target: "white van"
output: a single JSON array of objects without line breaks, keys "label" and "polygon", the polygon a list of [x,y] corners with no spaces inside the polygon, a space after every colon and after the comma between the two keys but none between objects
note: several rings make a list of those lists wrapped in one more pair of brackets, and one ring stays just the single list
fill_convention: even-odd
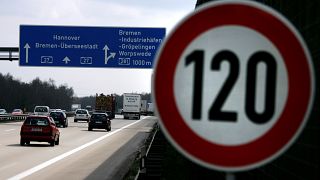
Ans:
[{"label": "white van", "polygon": [[36,106],[34,109],[34,114],[36,115],[40,115],[49,116],[50,114],[50,108],[47,106]]}]

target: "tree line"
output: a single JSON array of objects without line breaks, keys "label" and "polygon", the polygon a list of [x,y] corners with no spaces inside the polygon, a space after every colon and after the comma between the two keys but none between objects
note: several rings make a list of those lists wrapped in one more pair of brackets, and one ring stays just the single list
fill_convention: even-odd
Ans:
[{"label": "tree line", "polygon": [[49,81],[42,81],[38,78],[34,79],[29,83],[21,82],[20,80],[14,79],[12,75],[9,74],[3,75],[0,72],[0,108],[3,108],[10,112],[14,109],[18,108],[23,110],[27,112],[32,112],[36,105],[46,105],[52,108],[69,109],[73,101],[74,90],[66,85],[56,86],[54,81],[50,78]]},{"label": "tree line", "polygon": [[[75,97],[73,88],[66,85],[56,86],[54,80],[50,79],[47,81],[42,81],[38,78],[34,79],[29,83],[22,82],[19,80],[15,79],[12,75],[8,74],[4,75],[0,73],[0,108],[6,109],[8,113],[15,109],[21,109],[26,112],[33,112],[34,107],[38,105],[44,105],[48,106],[53,109],[63,109],[69,111],[72,104],[81,104],[83,108],[87,106],[95,107],[95,95],[88,96],[84,97]],[[116,109],[123,109],[123,95],[114,94],[116,97]],[[141,93],[141,100],[147,100],[147,102],[152,102],[150,93]],[[105,92],[99,92],[100,94]]]}]

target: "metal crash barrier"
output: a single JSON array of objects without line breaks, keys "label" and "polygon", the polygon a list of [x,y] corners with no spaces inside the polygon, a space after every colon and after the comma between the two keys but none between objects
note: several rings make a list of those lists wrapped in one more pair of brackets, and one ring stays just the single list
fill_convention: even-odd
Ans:
[{"label": "metal crash barrier", "polygon": [[0,115],[0,121],[8,121],[21,120],[25,120],[28,115],[29,114],[14,115],[10,114],[6,114],[4,115]]}]

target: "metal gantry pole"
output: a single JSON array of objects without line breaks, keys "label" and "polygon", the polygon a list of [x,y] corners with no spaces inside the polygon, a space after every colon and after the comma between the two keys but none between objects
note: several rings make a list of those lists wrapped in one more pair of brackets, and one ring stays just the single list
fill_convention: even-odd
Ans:
[{"label": "metal gantry pole", "polygon": [[19,48],[17,47],[0,47],[0,60],[7,60],[11,61],[15,60],[19,60]]}]

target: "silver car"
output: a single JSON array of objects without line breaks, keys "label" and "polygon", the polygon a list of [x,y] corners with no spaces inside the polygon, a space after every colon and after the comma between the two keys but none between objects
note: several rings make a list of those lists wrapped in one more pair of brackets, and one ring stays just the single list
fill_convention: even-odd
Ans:
[{"label": "silver car", "polygon": [[0,109],[0,114],[7,114],[6,110],[4,109]]},{"label": "silver car", "polygon": [[74,122],[81,121],[85,121],[89,122],[90,116],[90,115],[87,109],[77,109],[75,112]]}]

